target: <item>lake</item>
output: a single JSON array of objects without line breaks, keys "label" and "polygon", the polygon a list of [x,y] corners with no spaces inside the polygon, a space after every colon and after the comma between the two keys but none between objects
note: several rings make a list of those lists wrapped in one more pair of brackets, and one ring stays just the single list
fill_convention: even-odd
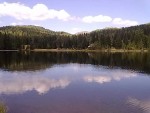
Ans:
[{"label": "lake", "polygon": [[150,53],[95,53],[73,52],[33,52],[28,53],[10,52],[0,52],[0,100],[6,104],[8,108],[8,113],[150,113]]}]

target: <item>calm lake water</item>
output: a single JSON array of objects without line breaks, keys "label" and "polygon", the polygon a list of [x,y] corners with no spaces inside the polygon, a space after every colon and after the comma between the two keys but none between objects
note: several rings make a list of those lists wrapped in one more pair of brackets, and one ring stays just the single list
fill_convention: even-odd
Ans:
[{"label": "calm lake water", "polygon": [[150,113],[150,53],[115,53],[111,54],[107,53],[60,53],[51,52],[47,53],[29,53],[7,52],[0,52],[0,100],[4,102],[8,107],[8,113]]}]

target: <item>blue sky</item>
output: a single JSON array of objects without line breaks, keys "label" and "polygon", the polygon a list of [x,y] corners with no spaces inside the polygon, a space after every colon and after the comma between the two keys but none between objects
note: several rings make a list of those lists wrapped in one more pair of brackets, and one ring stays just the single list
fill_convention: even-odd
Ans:
[{"label": "blue sky", "polygon": [[0,26],[13,25],[35,25],[42,26],[49,29],[57,31],[64,31],[72,33],[74,33],[82,31],[91,31],[96,29],[100,29],[108,27],[124,27],[136,25],[140,24],[149,23],[150,21],[150,0],[0,0]]}]

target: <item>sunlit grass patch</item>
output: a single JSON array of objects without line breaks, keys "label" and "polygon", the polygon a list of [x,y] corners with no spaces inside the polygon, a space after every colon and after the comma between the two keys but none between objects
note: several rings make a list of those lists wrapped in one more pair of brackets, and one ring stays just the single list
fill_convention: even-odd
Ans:
[{"label": "sunlit grass patch", "polygon": [[7,108],[5,104],[1,102],[0,103],[0,113],[6,113],[7,112]]}]

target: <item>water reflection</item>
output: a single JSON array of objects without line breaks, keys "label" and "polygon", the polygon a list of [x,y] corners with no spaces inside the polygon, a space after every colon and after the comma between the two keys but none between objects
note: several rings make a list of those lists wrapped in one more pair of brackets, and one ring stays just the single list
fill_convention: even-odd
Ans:
[{"label": "water reflection", "polygon": [[146,113],[150,113],[150,100],[141,100],[134,98],[129,97],[127,101],[127,103],[128,103],[133,106],[137,107],[141,109]]},{"label": "water reflection", "polygon": [[130,69],[135,70],[146,73],[150,73],[150,53],[82,53],[78,52],[68,53],[53,52],[45,53],[37,53],[31,52],[30,54],[26,54],[15,52],[0,52],[0,69],[2,69],[12,71],[28,71],[43,70],[52,66],[56,64],[76,63],[83,64],[101,65],[105,66],[114,67],[118,67],[126,69]]},{"label": "water reflection", "polygon": [[98,73],[100,74],[98,75],[93,75],[85,76],[84,79],[85,81],[90,82],[94,82],[102,84],[105,83],[113,81],[113,80],[120,81],[120,80],[129,78],[136,77],[138,73],[128,70],[116,69],[104,69]]},{"label": "water reflection", "polygon": [[148,53],[106,53],[56,53],[58,52],[50,53],[33,53],[25,54],[13,52],[7,52],[1,53],[0,51],[0,99],[5,100],[6,103],[9,109],[8,113],[150,113],[150,105],[149,101],[150,97],[150,80],[149,76],[150,70],[150,54]]},{"label": "water reflection", "polygon": [[40,74],[42,73],[33,73],[27,72],[29,73],[17,72],[12,72],[14,73],[6,72],[1,72],[0,75],[0,94],[18,94],[23,93],[29,91],[35,90],[36,91],[40,94],[43,94],[47,92],[51,89],[58,88],[64,88],[69,85],[70,81],[68,79],[64,78],[55,79],[50,77],[46,75],[47,76]]},{"label": "water reflection", "polygon": [[0,94],[16,94],[25,93],[25,92],[34,90],[40,94],[44,94],[48,92],[49,90],[57,88],[61,88],[61,89],[66,87],[73,82],[77,82],[79,81],[83,83],[86,82],[94,82],[102,84],[104,83],[108,83],[112,81],[120,81],[120,80],[132,78],[137,76],[138,74],[137,72],[128,70],[120,69],[116,69],[108,68],[100,66],[96,67],[92,65],[76,64],[69,64],[63,65],[55,65],[52,67],[48,69],[39,71],[34,71],[36,72],[30,71],[24,72],[16,71],[12,72],[8,71],[0,71]]}]

